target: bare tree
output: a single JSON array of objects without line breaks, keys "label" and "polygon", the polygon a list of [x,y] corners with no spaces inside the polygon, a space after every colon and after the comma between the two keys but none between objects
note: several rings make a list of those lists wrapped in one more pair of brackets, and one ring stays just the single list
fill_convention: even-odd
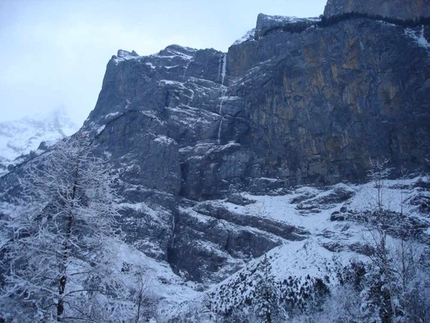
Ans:
[{"label": "bare tree", "polygon": [[[375,209],[371,212],[369,222],[369,229],[372,239],[373,252],[370,256],[371,264],[369,268],[373,273],[373,280],[368,278],[368,283],[372,286],[379,299],[380,317],[383,322],[425,322],[426,318],[421,309],[423,303],[429,305],[429,279],[419,279],[426,276],[422,274],[430,269],[421,265],[424,250],[414,239],[414,229],[405,218],[403,204],[401,200],[401,213],[391,212],[384,208],[385,202],[385,181],[391,171],[387,167],[388,159],[370,161],[372,167],[370,174],[377,192]],[[389,234],[395,235],[389,240]],[[417,297],[420,301],[416,301]]]},{"label": "bare tree", "polygon": [[154,294],[150,290],[150,285],[147,277],[144,272],[136,277],[136,284],[135,288],[131,291],[132,297],[132,301],[134,305],[134,311],[135,313],[133,319],[132,318],[133,323],[150,322],[150,319],[155,316],[157,299]]},{"label": "bare tree", "polygon": [[2,300],[13,301],[34,313],[34,317],[64,321],[83,319],[90,321],[91,304],[98,304],[95,308],[109,311],[112,316],[118,308],[110,299],[120,295],[122,286],[117,280],[109,264],[115,256],[109,248],[109,242],[113,243],[117,239],[115,219],[117,213],[113,205],[114,195],[110,185],[111,181],[106,163],[102,159],[91,156],[89,147],[83,143],[84,139],[75,137],[59,142],[54,149],[26,166],[25,175],[21,182],[22,192],[19,206],[14,213],[3,219],[1,225],[2,234],[9,239],[1,247],[2,260],[1,264],[4,275],[4,283],[1,290]]}]

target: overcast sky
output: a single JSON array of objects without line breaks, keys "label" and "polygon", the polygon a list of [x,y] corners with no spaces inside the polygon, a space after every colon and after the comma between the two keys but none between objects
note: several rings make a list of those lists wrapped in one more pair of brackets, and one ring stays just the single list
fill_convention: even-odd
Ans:
[{"label": "overcast sky", "polygon": [[196,48],[213,48],[224,51],[237,39],[254,27],[258,13],[304,17],[314,17],[322,14],[326,0],[116,0],[0,0],[0,122],[55,109],[61,107],[65,108],[76,122],[82,123],[94,107],[100,90],[107,62],[119,49],[134,50],[140,55],[154,54],[172,43]]}]

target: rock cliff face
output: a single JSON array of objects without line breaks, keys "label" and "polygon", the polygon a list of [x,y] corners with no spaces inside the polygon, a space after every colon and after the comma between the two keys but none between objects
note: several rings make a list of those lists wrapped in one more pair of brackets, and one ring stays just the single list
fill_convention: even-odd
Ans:
[{"label": "rock cliff face", "polygon": [[[121,205],[123,226],[129,242],[155,259],[167,261],[177,273],[192,280],[207,283],[221,280],[242,266],[246,259],[260,256],[268,250],[285,242],[303,239],[309,233],[300,228],[283,226],[279,223],[249,221],[229,210],[197,202],[221,198],[235,199],[235,192],[240,190],[258,194],[272,192],[283,193],[291,185],[306,183],[322,185],[344,181],[366,181],[370,158],[388,157],[392,167],[403,166],[412,171],[430,171],[430,46],[426,38],[428,27],[410,29],[369,19],[345,20],[325,28],[315,26],[316,19],[298,19],[260,15],[254,35],[249,35],[246,41],[236,43],[225,53],[210,49],[198,50],[172,45],[155,55],[142,57],[133,52],[121,51],[109,61],[98,102],[82,129],[96,136],[96,153],[108,156],[118,177],[118,186],[124,199]],[[315,25],[300,32],[285,32],[307,24]]]},{"label": "rock cliff face", "polygon": [[363,0],[359,1],[353,0],[328,0],[327,4],[325,8],[324,15],[329,16],[337,15],[352,12],[364,13],[402,19],[414,19],[418,17],[426,17],[430,16],[430,0]]},{"label": "rock cliff face", "polygon": [[[369,158],[386,157],[394,168],[403,166],[412,171],[430,171],[430,45],[427,38],[428,26],[410,29],[369,19],[344,20],[328,27],[317,27],[315,19],[297,19],[260,15],[254,35],[230,47],[227,54],[211,49],[199,50],[173,45],[152,56],[142,57],[133,52],[121,51],[109,61],[98,101],[81,131],[94,137],[94,153],[109,158],[121,199],[118,205],[123,216],[120,220],[129,243],[153,258],[168,262],[175,272],[194,281],[206,283],[219,282],[242,266],[248,260],[262,255],[269,250],[286,242],[306,239],[310,233],[305,229],[273,220],[247,217],[246,211],[239,213],[220,204],[204,201],[225,198],[239,206],[253,202],[236,196],[237,190],[258,194],[285,194],[290,186],[305,183],[323,185],[346,181],[358,182],[366,180]],[[336,14],[339,2],[329,1],[326,12]],[[297,201],[297,208],[305,212],[306,208]],[[4,185],[14,182],[12,173]]]},{"label": "rock cliff face", "polygon": [[[359,181],[365,179],[371,158],[383,156],[391,160],[392,166],[404,165],[411,170],[429,170],[429,159],[430,91],[429,44],[425,37],[427,26],[414,30],[378,21],[363,19],[346,20],[325,28],[311,27],[300,33],[283,32],[272,28],[304,22],[259,15],[255,39],[231,46],[227,54],[211,50],[195,50],[174,45],[153,56],[141,57],[121,50],[109,63],[100,97],[85,126],[88,130],[106,126],[99,136],[102,147],[116,156],[131,162],[139,156],[139,176],[129,175],[146,187],[160,189],[195,200],[211,199],[227,196],[232,189],[241,188],[262,192],[266,189],[301,183],[331,184],[342,180]],[[135,175],[137,165],[129,171]]]},{"label": "rock cliff face", "polygon": [[357,180],[365,178],[369,157],[386,156],[396,165],[405,164],[414,169],[427,168],[426,152],[418,147],[428,146],[427,138],[418,133],[428,133],[429,112],[428,108],[430,96],[427,89],[429,85],[428,44],[424,39],[422,48],[403,28],[376,21],[358,19],[345,21],[327,28],[309,30],[297,34],[274,32],[255,41],[249,41],[237,46],[232,46],[229,51],[227,69],[231,79],[238,80],[228,90],[244,98],[250,117],[250,130],[242,140],[242,144],[252,147],[257,156],[261,157],[255,168],[261,169],[265,177],[288,179],[291,183],[306,182],[330,183],[344,179]]}]

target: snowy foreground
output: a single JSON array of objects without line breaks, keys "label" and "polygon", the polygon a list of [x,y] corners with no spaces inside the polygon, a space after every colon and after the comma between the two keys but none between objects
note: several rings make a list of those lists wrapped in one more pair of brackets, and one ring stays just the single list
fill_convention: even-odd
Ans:
[{"label": "snowy foreground", "polygon": [[[82,200],[83,205],[74,205],[76,222],[82,206],[82,216],[95,215],[93,219],[82,220],[95,229],[88,242],[80,241],[79,234],[69,242],[78,247],[84,242],[85,249],[76,248],[76,256],[69,255],[67,272],[74,272],[67,280],[68,288],[77,292],[86,288],[88,275],[79,276],[88,269],[106,291],[85,309],[85,304],[75,303],[74,307],[88,313],[98,321],[115,322],[122,317],[127,322],[283,322],[381,322],[381,315],[391,316],[389,310],[384,314],[387,299],[393,300],[400,322],[420,322],[400,320],[414,315],[426,318],[428,314],[419,312],[429,304],[428,246],[430,239],[430,219],[428,215],[430,178],[422,176],[410,179],[373,181],[362,185],[342,184],[321,188],[309,187],[283,188],[266,195],[255,195],[245,192],[236,192],[229,199],[198,202],[182,200],[180,208],[181,214],[201,223],[212,223],[213,219],[204,210],[221,210],[231,218],[218,218],[217,222],[234,229],[237,222],[249,230],[273,240],[275,246],[257,259],[244,251],[242,257],[229,258],[222,273],[227,278],[216,284],[216,276],[198,283],[186,279],[187,273],[176,274],[168,263],[149,257],[133,246],[103,234],[104,222],[99,219],[106,205],[97,204],[93,210]],[[11,296],[19,291],[21,284],[28,284],[45,275],[45,262],[58,261],[55,254],[59,250],[64,256],[64,243],[44,241],[44,233],[49,240],[53,231],[39,231],[37,240],[29,240],[32,246],[43,248],[60,248],[49,253],[43,252],[38,256],[26,255],[20,248],[27,245],[25,236],[10,246],[35,263],[35,272],[23,281],[20,275],[8,275],[15,287],[3,297],[0,312],[5,319],[14,322],[29,322],[42,319],[41,314],[19,308]],[[4,218],[14,219],[16,233],[23,230],[27,224],[16,217],[20,209],[2,201],[0,212]],[[137,204],[123,203],[115,204],[117,209],[138,208],[154,218],[163,215],[141,201]],[[208,250],[209,255],[226,252],[208,240],[191,241],[199,245],[200,250]],[[89,189],[93,198],[104,182],[101,174],[101,182],[89,181]],[[111,312],[97,311],[96,302],[112,304]],[[89,244],[99,251],[93,255],[82,253]],[[0,241],[0,247],[10,254],[10,250],[4,248],[8,242],[5,234]],[[374,218],[375,210],[379,210],[387,218]],[[205,264],[197,263],[192,264],[204,271]],[[114,295],[119,301],[109,301],[109,295]],[[18,269],[20,264],[18,257],[14,262]],[[345,321],[345,317],[354,318],[355,321]],[[45,193],[38,198],[51,198]]]},{"label": "snowy foreground", "polygon": [[[126,263],[133,267],[144,268],[146,289],[153,301],[159,303],[152,319],[158,322],[174,321],[205,322],[217,321],[216,313],[230,313],[237,307],[242,307],[258,294],[259,268],[266,262],[270,263],[270,276],[275,282],[294,281],[295,292],[320,280],[333,291],[339,286],[339,268],[347,267],[352,262],[369,263],[372,259],[366,252],[366,246],[372,246],[375,236],[370,226],[358,219],[360,215],[377,208],[378,198],[378,191],[373,182],[361,185],[341,184],[325,188],[301,187],[293,189],[287,194],[258,196],[242,192],[242,197],[252,203],[245,205],[239,205],[223,200],[208,202],[217,207],[225,208],[237,214],[274,220],[298,227],[309,233],[300,241],[289,241],[285,240],[283,244],[269,251],[266,255],[243,264],[243,268],[230,277],[216,285],[208,286],[185,281],[173,273],[168,264],[156,261],[145,256],[131,247],[122,245],[117,248],[118,264]],[[427,200],[430,195],[419,183],[429,183],[428,177],[417,177],[413,179],[395,180],[385,180],[382,195],[383,209],[403,214],[425,228],[415,246],[420,253],[426,251],[426,244],[430,239],[430,219],[427,214],[423,214],[416,202],[420,198]],[[207,222],[208,218],[189,209],[189,214]],[[390,237],[388,241],[391,247],[395,249],[398,239]],[[346,196],[345,200],[339,201],[334,191]],[[343,219],[335,216],[345,214],[353,215],[349,221],[345,215]]]}]

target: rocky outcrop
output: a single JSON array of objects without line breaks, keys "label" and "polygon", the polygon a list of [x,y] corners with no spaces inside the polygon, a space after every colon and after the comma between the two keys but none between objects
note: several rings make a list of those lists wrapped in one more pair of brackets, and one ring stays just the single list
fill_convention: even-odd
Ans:
[{"label": "rocky outcrop", "polygon": [[[252,216],[230,210],[225,207],[214,202],[202,202],[195,205],[183,202],[179,214],[176,218],[174,233],[174,240],[169,251],[169,262],[175,271],[183,274],[188,278],[194,281],[206,283],[221,280],[242,267],[244,261],[262,256],[266,252],[289,241],[301,241],[308,238],[309,232],[302,228],[287,224],[283,222],[270,219],[263,219],[257,216]],[[200,266],[194,265],[197,259]]]},{"label": "rocky outcrop", "polygon": [[232,87],[231,92],[240,94],[246,102],[250,115],[250,130],[241,145],[252,147],[256,155],[261,157],[255,168],[261,169],[263,177],[288,178],[290,183],[305,182],[335,182],[343,179],[354,180],[365,178],[369,159],[381,156],[389,156],[393,166],[405,164],[411,169],[428,169],[427,154],[421,147],[428,147],[428,130],[430,96],[428,90],[430,74],[427,43],[424,39],[421,47],[418,39],[424,30],[418,29],[415,36],[400,27],[366,19],[356,19],[343,21],[330,27],[318,29],[312,28],[305,32],[296,34],[279,32],[271,33],[260,39],[233,46],[229,49],[227,69],[231,78],[240,80]]},{"label": "rocky outcrop", "polygon": [[328,17],[341,14],[353,12],[396,18],[403,19],[414,19],[420,17],[430,17],[430,0],[358,0],[328,0],[325,8],[324,15]]}]

